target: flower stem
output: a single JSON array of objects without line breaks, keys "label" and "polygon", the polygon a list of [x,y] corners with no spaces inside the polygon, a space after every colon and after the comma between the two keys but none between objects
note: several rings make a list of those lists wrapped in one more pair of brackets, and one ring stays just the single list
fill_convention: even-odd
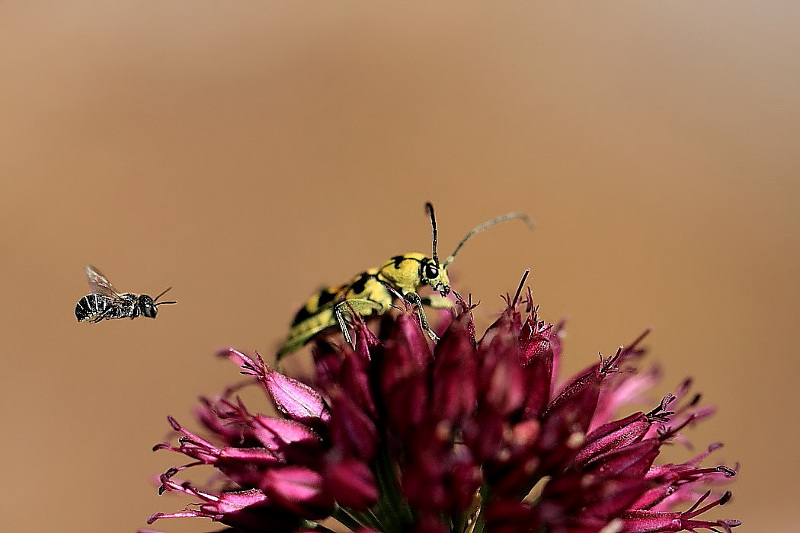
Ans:
[{"label": "flower stem", "polygon": [[337,520],[351,530],[355,530],[366,525],[373,528],[380,529],[381,526],[379,521],[375,518],[373,514],[368,512],[363,513],[354,511],[349,511],[337,505],[332,515]]},{"label": "flower stem", "polygon": [[407,530],[414,522],[414,518],[410,509],[402,494],[397,477],[394,461],[390,457],[387,450],[383,450],[378,456],[375,462],[376,477],[378,481],[380,492],[380,497],[374,508],[375,513],[379,518],[381,523],[386,525],[383,529],[384,533],[401,533]]}]

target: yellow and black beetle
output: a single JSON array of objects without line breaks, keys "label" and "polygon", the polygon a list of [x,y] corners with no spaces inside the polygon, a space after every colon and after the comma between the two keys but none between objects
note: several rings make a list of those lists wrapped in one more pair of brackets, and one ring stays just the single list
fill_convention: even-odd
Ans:
[{"label": "yellow and black beetle", "polygon": [[[347,283],[323,289],[311,296],[295,316],[286,340],[277,353],[277,360],[298,349],[325,330],[338,324],[346,340],[351,342],[346,319],[354,313],[363,317],[383,314],[389,311],[396,296],[400,295],[408,302],[416,306],[421,325],[432,339],[437,340],[436,336],[429,326],[424,311],[423,306],[442,309],[452,307],[454,303],[446,298],[451,289],[447,269],[463,245],[474,235],[496,224],[514,219],[521,219],[532,228],[533,224],[528,216],[520,213],[510,213],[490,220],[472,229],[458,244],[450,256],[440,264],[437,252],[437,227],[432,203],[426,203],[426,208],[431,220],[433,236],[432,257],[415,252],[394,256],[379,268],[373,268],[359,274]],[[417,291],[426,284],[440,294],[425,298],[420,297]]]}]

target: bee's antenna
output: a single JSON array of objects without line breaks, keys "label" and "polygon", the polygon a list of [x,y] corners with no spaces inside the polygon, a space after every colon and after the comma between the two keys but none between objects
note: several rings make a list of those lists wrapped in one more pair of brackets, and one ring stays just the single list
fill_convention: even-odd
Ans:
[{"label": "bee's antenna", "polygon": [[431,221],[433,236],[432,257],[436,265],[439,265],[437,250],[438,233],[434,210],[432,203],[426,202],[425,206],[426,210],[430,217]]},{"label": "bee's antenna", "polygon": [[464,244],[474,235],[490,227],[503,222],[514,219],[521,219],[532,229],[534,228],[534,224],[528,216],[522,213],[512,212],[490,220],[472,229],[458,244],[450,256],[445,261],[442,265],[443,269],[452,263],[456,255]]},{"label": "bee's antenna", "polygon": [[166,304],[174,304],[179,303],[176,301],[168,301],[160,302],[156,303],[160,297],[161,297],[169,291],[173,287],[169,287],[163,291],[157,296],[153,299],[153,301],[156,306]]}]

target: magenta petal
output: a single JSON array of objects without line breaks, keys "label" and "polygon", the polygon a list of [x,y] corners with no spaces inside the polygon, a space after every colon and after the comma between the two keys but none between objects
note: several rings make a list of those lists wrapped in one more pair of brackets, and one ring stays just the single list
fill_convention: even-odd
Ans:
[{"label": "magenta petal", "polygon": [[217,352],[217,356],[222,357],[226,357],[242,368],[253,371],[252,374],[258,374],[263,367],[263,362],[259,362],[240,351],[233,348],[225,348]]},{"label": "magenta petal", "polygon": [[437,385],[433,390],[431,409],[436,420],[460,421],[462,417],[474,409],[477,396],[477,363],[472,332],[473,327],[470,313],[464,313],[452,321],[437,346],[432,378]]},{"label": "magenta petal", "polygon": [[542,449],[547,450],[561,447],[561,456],[571,458],[573,454],[565,453],[568,448],[577,449],[584,441],[593,416],[596,410],[602,383],[608,375],[614,372],[616,363],[623,352],[621,348],[613,357],[602,361],[580,374],[567,384],[548,406],[543,416]]},{"label": "magenta petal", "polygon": [[478,347],[486,348],[498,338],[504,341],[506,341],[512,338],[517,338],[520,330],[521,322],[521,316],[513,306],[508,306],[493,324],[488,328],[479,342]]},{"label": "magenta petal", "polygon": [[388,337],[384,342],[384,348],[380,363],[380,378],[381,390],[385,392],[390,391],[401,381],[412,375],[417,375],[424,371],[432,360],[432,356],[425,337],[415,317],[407,315],[402,315],[397,318],[396,327],[392,328]]},{"label": "magenta petal", "polygon": [[460,512],[466,509],[472,501],[483,480],[482,472],[472,457],[465,454],[460,454],[456,451],[448,469],[447,483],[450,488],[448,491],[448,499],[446,503],[445,510],[452,513]]},{"label": "magenta petal", "polygon": [[222,493],[216,503],[216,511],[220,513],[228,513],[240,510],[246,507],[267,503],[267,496],[258,490],[252,489],[251,490],[228,492]]},{"label": "magenta petal", "polygon": [[601,427],[587,435],[586,443],[575,459],[576,464],[585,464],[599,455],[628,445],[642,440],[652,424],[643,413],[639,412],[619,421],[611,422]]},{"label": "magenta petal", "polygon": [[303,445],[311,447],[319,447],[321,438],[318,433],[309,427],[301,423],[288,419],[259,415],[254,418],[253,431],[259,440],[267,449],[277,451],[283,450],[290,445]]},{"label": "magenta petal", "polygon": [[327,489],[340,506],[360,511],[366,510],[374,505],[377,501],[379,494],[375,478],[372,472],[364,462],[352,459],[333,461],[327,465],[324,471],[325,485]]},{"label": "magenta petal", "polygon": [[377,429],[373,421],[350,397],[339,393],[333,400],[333,414],[330,426],[330,434],[333,447],[346,456],[353,457],[365,462],[371,461],[374,457],[378,441],[378,434]]},{"label": "magenta petal", "polygon": [[417,316],[413,314],[402,314],[397,317],[395,327],[396,335],[391,336],[386,342],[387,346],[391,346],[390,349],[407,351],[407,357],[413,361],[417,366],[422,367],[427,365],[432,361],[432,356],[427,337],[420,326]]},{"label": "magenta petal", "polygon": [[370,361],[361,356],[357,353],[349,352],[345,357],[341,365],[340,374],[340,387],[347,391],[348,395],[353,398],[364,411],[373,417],[377,415],[377,411],[373,397],[369,373],[370,367]]},{"label": "magenta petal", "polygon": [[598,520],[602,523],[606,523],[628,508],[641,492],[645,485],[641,479],[631,478],[607,478],[573,472],[568,472],[547,484],[535,509],[535,513],[541,523],[553,523],[565,526],[574,523],[578,516],[584,521]]},{"label": "magenta petal", "polygon": [[464,439],[479,461],[486,461],[496,457],[501,450],[504,428],[503,419],[493,406],[483,404],[464,425]]},{"label": "magenta petal", "polygon": [[315,389],[299,381],[272,370],[267,370],[264,380],[264,386],[275,404],[276,408],[283,414],[293,420],[300,422],[314,424],[327,424],[330,418],[330,411],[321,396]]},{"label": "magenta petal", "polygon": [[173,481],[165,480],[168,490],[181,491],[201,499],[203,503],[199,504],[196,509],[189,509],[175,513],[157,513],[150,517],[148,523],[163,518],[194,517],[205,517],[247,531],[257,530],[261,528],[271,531],[287,532],[293,530],[299,522],[299,518],[279,508],[274,507],[272,502],[260,491],[255,489],[239,491],[224,491],[217,494],[206,492],[193,487],[187,483],[179,484]]},{"label": "magenta petal", "polygon": [[480,380],[479,391],[480,401],[492,406],[503,417],[519,410],[525,401],[526,387],[524,370],[520,363],[520,348],[515,335],[495,335],[488,344],[484,338],[479,346],[478,353],[480,364],[478,372]]},{"label": "magenta petal", "polygon": [[439,450],[433,451],[421,450],[421,453],[414,453],[413,463],[403,471],[402,482],[403,491],[410,504],[417,509],[434,512],[443,510],[446,504],[447,496],[447,488],[444,481],[446,466]]},{"label": "magenta petal", "polygon": [[[524,378],[528,392],[524,398],[523,417],[527,419],[540,417],[550,400],[554,378],[555,343],[549,339],[554,336],[552,328],[547,327],[545,331],[547,336],[541,333],[531,334],[532,337],[522,340]],[[545,328],[545,324],[536,322],[532,323],[525,323],[533,332],[535,328]]]},{"label": "magenta petal", "polygon": [[390,431],[403,441],[413,438],[426,415],[427,411],[430,407],[427,384],[421,374],[408,376],[401,380],[395,382],[393,388],[384,393],[387,414],[385,422]]},{"label": "magenta petal", "polygon": [[621,373],[613,378],[613,387],[604,388],[598,401],[598,407],[590,429],[593,430],[602,425],[612,421],[615,414],[626,404],[647,403],[645,393],[654,387],[660,379],[661,372],[656,365],[646,371],[635,373]]},{"label": "magenta petal", "polygon": [[659,454],[660,441],[653,439],[635,443],[629,446],[610,451],[599,456],[584,467],[583,471],[596,474],[600,473],[605,476],[622,476],[643,478],[654,461]]},{"label": "magenta petal", "polygon": [[328,516],[333,511],[334,501],[330,494],[324,490],[322,476],[317,472],[307,468],[298,466],[288,466],[283,468],[269,470],[264,474],[261,487],[265,494],[288,510],[306,518],[322,518]]},{"label": "magenta petal", "polygon": [[412,440],[407,444],[401,482],[402,489],[408,501],[416,510],[436,513],[456,513],[464,511],[472,501],[482,481],[482,474],[479,466],[467,447],[454,443],[450,425],[444,421],[437,424],[424,424],[415,434]]},{"label": "magenta petal", "polygon": [[337,387],[340,379],[340,370],[343,352],[351,351],[349,345],[341,346],[335,346],[327,342],[319,342],[314,345],[312,351],[315,368],[315,376],[314,385],[318,387],[321,391],[327,392]]},{"label": "magenta petal", "polygon": [[562,417],[570,413],[580,414],[580,426],[586,430],[596,408],[600,390],[600,384],[604,376],[599,372],[599,365],[595,365],[569,382],[553,400],[548,406],[544,414],[544,419]]},{"label": "magenta petal", "polygon": [[280,460],[271,452],[260,447],[250,448],[243,448],[227,447],[220,450],[219,456],[220,460],[235,460],[249,463],[251,467],[254,466],[272,466],[280,463]]},{"label": "magenta petal", "polygon": [[220,398],[213,400],[204,397],[200,397],[201,405],[195,408],[195,414],[201,423],[228,444],[241,443],[243,435],[243,425],[231,422],[236,416],[232,409],[226,404],[224,399]]}]

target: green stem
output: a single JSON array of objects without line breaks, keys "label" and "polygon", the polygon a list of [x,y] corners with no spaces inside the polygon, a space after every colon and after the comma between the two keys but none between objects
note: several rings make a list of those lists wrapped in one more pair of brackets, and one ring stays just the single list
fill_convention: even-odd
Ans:
[{"label": "green stem", "polygon": [[337,505],[337,506],[331,516],[351,530],[354,530],[365,525],[369,525],[371,527],[375,527],[376,524],[370,523],[356,516],[362,514],[351,511],[349,511]]},{"label": "green stem", "polygon": [[401,491],[397,477],[394,462],[389,456],[386,450],[382,450],[375,462],[376,475],[380,491],[380,498],[374,509],[377,516],[384,526],[383,533],[402,533],[410,528],[414,522],[414,517]]}]

